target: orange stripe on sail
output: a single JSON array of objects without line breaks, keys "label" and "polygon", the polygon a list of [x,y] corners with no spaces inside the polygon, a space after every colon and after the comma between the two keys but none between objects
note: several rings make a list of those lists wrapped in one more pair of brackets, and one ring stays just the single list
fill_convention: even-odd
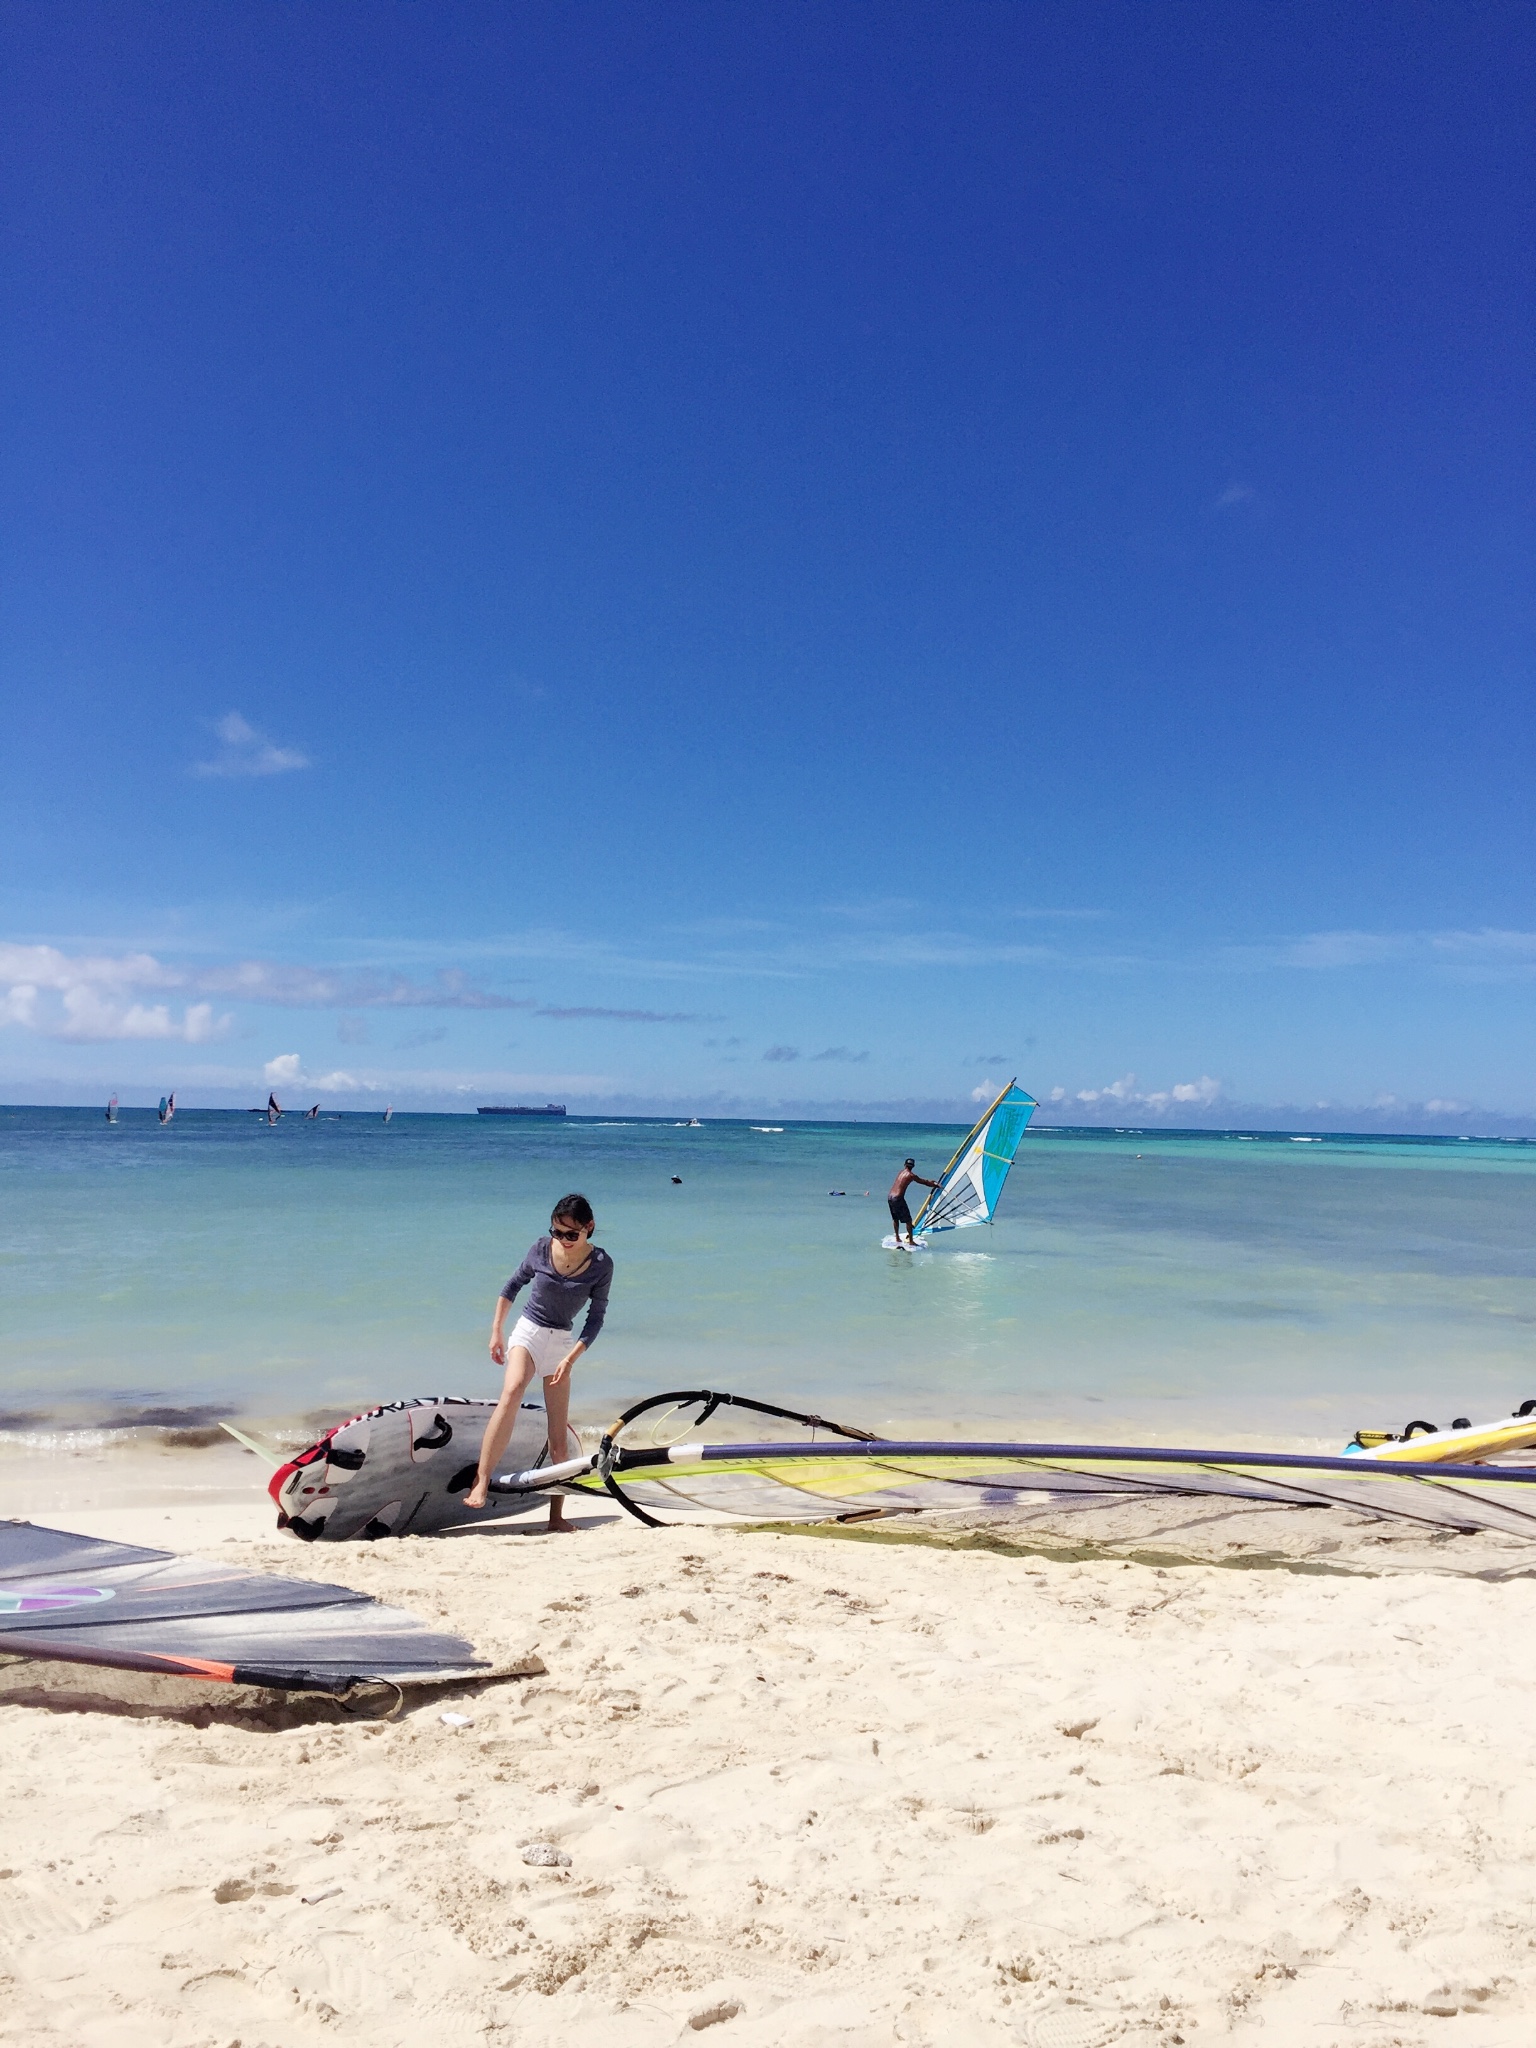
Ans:
[{"label": "orange stripe on sail", "polygon": [[233,1664],[206,1660],[165,1655],[160,1659],[166,1667],[186,1676],[214,1682],[233,1683],[235,1668]]}]

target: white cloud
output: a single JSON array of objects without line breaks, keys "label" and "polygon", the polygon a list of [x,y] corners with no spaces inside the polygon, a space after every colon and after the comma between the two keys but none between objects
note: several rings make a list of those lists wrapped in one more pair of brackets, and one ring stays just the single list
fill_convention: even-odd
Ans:
[{"label": "white cloud", "polygon": [[[536,1008],[535,1015],[561,1021],[603,1021],[625,1023],[658,1024],[711,1023],[723,1021],[720,1017],[696,1012],[660,1012],[648,1009],[628,1009],[589,1005],[569,1006],[542,1005]],[[533,1007],[529,1004],[508,1001],[502,1007]]]},{"label": "white cloud", "polygon": [[255,728],[238,711],[231,711],[215,723],[213,730],[221,743],[221,751],[214,760],[195,763],[191,772],[198,777],[263,777],[306,769],[311,765],[309,758],[297,749],[278,746]]},{"label": "white cloud", "polygon": [[263,1068],[263,1079],[270,1090],[301,1088],[317,1095],[360,1092],[374,1088],[377,1084],[359,1079],[343,1069],[321,1074],[312,1074],[306,1071],[300,1053],[279,1054],[267,1061]]},{"label": "white cloud", "polygon": [[1128,1111],[1160,1115],[1179,1107],[1210,1107],[1222,1098],[1223,1090],[1220,1081],[1208,1075],[1164,1089],[1142,1091],[1137,1088],[1135,1073],[1130,1073],[1101,1088],[1082,1089],[1072,1093],[1060,1086],[1052,1088],[1047,1099],[1052,1106],[1079,1104],[1089,1110]]},{"label": "white cloud", "polygon": [[838,949],[838,963],[911,968],[935,966],[960,968],[999,965],[1057,965],[1063,956],[1051,946],[998,943],[950,933],[915,933],[847,940]]},{"label": "white cloud", "polygon": [[208,1043],[226,1034],[233,1021],[227,1014],[216,1018],[209,1002],[190,1003],[178,1018],[167,1004],[130,1000],[136,992],[180,986],[182,978],[149,955],[69,956],[52,946],[0,944],[0,1026],[14,1024],[53,1039],[76,1042],[172,1040],[193,1044]]},{"label": "white cloud", "polygon": [[1414,950],[1414,935],[1341,930],[1308,934],[1281,949],[1279,964],[1303,968],[1322,969],[1384,964],[1405,957]]},{"label": "white cloud", "polygon": [[[12,1024],[50,1038],[78,1041],[169,1039],[200,1045],[222,1037],[233,1027],[232,1015],[216,1013],[206,997],[236,998],[280,1007],[502,1010],[535,1008],[531,999],[511,998],[477,988],[460,972],[445,969],[425,982],[378,970],[352,971],[256,960],[211,966],[174,967],[142,951],[117,955],[67,954],[53,945],[0,942],[0,1027]],[[180,1017],[164,1002],[144,1003],[143,997],[178,990],[190,1000]]]},{"label": "white cloud", "polygon": [[1223,959],[1234,967],[1322,970],[1350,969],[1399,964],[1441,970],[1462,980],[1528,979],[1536,974],[1536,933],[1485,926],[1481,928],[1377,932],[1349,929],[1316,932],[1273,944],[1227,948]]},{"label": "white cloud", "polygon": [[1109,914],[1104,910],[1096,908],[1061,908],[1013,907],[1000,912],[1005,916],[1020,920],[1053,921],[1096,921],[1105,919]]},{"label": "white cloud", "polygon": [[1092,1106],[1101,1103],[1123,1103],[1133,1099],[1138,1100],[1143,1099],[1134,1095],[1135,1074],[1131,1073],[1101,1089],[1087,1089],[1078,1091],[1075,1099],[1086,1106]]},{"label": "white cloud", "polygon": [[62,991],[80,984],[126,989],[180,986],[180,977],[149,954],[136,953],[117,956],[67,955],[53,946],[0,943],[0,984],[22,982],[41,988]]},{"label": "white cloud", "polygon": [[1528,978],[1536,969],[1536,933],[1485,927],[1478,930],[1442,931],[1429,935],[1430,950],[1440,963],[1474,978]]},{"label": "white cloud", "polygon": [[511,998],[474,987],[460,971],[442,969],[431,982],[414,981],[397,972],[316,967],[278,961],[246,960],[199,970],[195,977],[198,987],[211,993],[277,1006],[303,1008],[428,1008],[491,1010],[535,1008],[532,998]]},{"label": "white cloud", "polygon": [[188,1005],[179,1021],[165,1004],[148,1006],[137,1002],[126,1005],[102,998],[94,989],[82,986],[65,991],[63,1002],[67,1023],[49,1034],[56,1038],[79,1042],[174,1040],[191,1044],[207,1043],[226,1035],[233,1021],[227,1016],[215,1020],[211,1004]]},{"label": "white cloud", "polygon": [[1220,1082],[1213,1077],[1203,1075],[1197,1082],[1176,1084],[1170,1093],[1174,1102],[1209,1105],[1219,1098],[1222,1091]]}]

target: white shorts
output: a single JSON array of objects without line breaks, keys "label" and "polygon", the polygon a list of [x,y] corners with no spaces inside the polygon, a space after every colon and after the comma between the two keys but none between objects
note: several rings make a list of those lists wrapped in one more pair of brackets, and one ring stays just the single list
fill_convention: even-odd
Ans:
[{"label": "white shorts", "polygon": [[576,1341],[572,1328],[548,1328],[534,1322],[525,1316],[520,1316],[505,1340],[508,1353],[515,1347],[521,1347],[531,1354],[538,1375],[547,1377],[555,1371]]}]

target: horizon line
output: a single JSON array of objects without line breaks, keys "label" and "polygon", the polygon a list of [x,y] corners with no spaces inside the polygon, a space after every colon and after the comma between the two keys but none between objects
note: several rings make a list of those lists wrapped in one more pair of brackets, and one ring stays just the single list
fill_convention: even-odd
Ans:
[{"label": "horizon line", "polygon": [[[1303,1129],[1279,1125],[1232,1124],[1115,1126],[1101,1123],[1075,1124],[1034,1119],[1025,1135],[1041,1132],[1099,1137],[1188,1138],[1220,1137],[1335,1140],[1350,1139],[1373,1143],[1399,1141],[1421,1143],[1483,1142],[1536,1144],[1536,1130],[1530,1135],[1490,1132],[1432,1132],[1407,1130]],[[714,1114],[702,1123],[756,1127],[755,1117],[780,1116],[786,1127],[828,1125],[953,1128],[967,1124],[963,1113],[953,1118],[916,1116],[803,1116],[780,1110],[738,1114]],[[613,1125],[616,1118],[627,1124],[653,1123],[677,1128],[677,1111],[568,1111],[559,1122]],[[86,1103],[0,1103],[0,1115],[21,1112],[103,1115],[100,1100]],[[265,1116],[265,1106],[178,1106],[177,1116]],[[477,1117],[479,1109],[463,1108],[392,1108],[392,1117]],[[379,1121],[384,1112],[374,1105],[367,1108],[322,1107],[324,1117]],[[156,1103],[134,1105],[118,1102],[119,1113],[155,1114]],[[303,1110],[291,1109],[279,1113],[296,1121],[306,1120]],[[1506,1120],[1536,1123],[1536,1119],[1511,1117]]]}]

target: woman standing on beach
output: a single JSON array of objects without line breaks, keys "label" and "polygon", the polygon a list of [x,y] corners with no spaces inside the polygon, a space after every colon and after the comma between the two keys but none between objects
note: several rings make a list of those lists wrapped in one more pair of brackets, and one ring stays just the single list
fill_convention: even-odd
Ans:
[{"label": "woman standing on beach", "polygon": [[[586,1197],[571,1193],[559,1199],[552,1212],[550,1233],[536,1240],[499,1295],[495,1308],[489,1348],[493,1363],[505,1366],[504,1388],[485,1434],[475,1483],[465,1500],[470,1508],[486,1506],[489,1483],[509,1441],[522,1397],[537,1372],[543,1379],[550,1462],[559,1463],[567,1457],[570,1373],[575,1363],[592,1344],[604,1323],[614,1267],[608,1253],[590,1243],[596,1222]],[[528,1302],[505,1341],[503,1331],[508,1310],[523,1286],[532,1284]],[[550,1494],[549,1530],[565,1530],[563,1497]],[[587,1308],[580,1339],[571,1342],[576,1313]]]}]

